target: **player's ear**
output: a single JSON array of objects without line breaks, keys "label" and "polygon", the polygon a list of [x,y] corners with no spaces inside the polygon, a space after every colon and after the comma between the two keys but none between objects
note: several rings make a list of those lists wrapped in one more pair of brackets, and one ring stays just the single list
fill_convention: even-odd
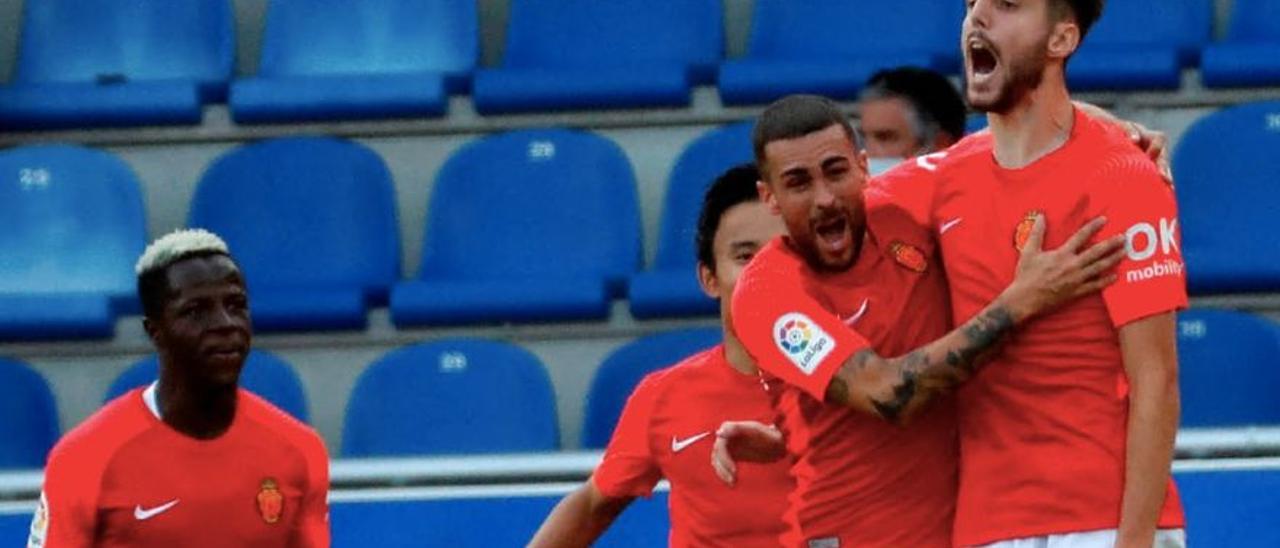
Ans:
[{"label": "player's ear", "polygon": [[144,316],[142,322],[144,329],[152,343],[158,345],[160,342],[160,333],[157,324],[151,319]]},{"label": "player's ear", "polygon": [[864,176],[868,175],[868,162],[869,162],[867,153],[865,149],[857,151],[856,160],[857,166]]},{"label": "player's ear", "polygon": [[770,186],[765,180],[761,179],[756,182],[758,194],[762,203],[766,204],[770,212],[775,215],[780,215],[780,209],[777,203],[776,196],[773,192]]},{"label": "player's ear", "polygon": [[1081,39],[1079,26],[1072,20],[1063,20],[1054,24],[1047,46],[1049,58],[1064,60],[1076,51],[1080,44]]},{"label": "player's ear", "polygon": [[715,273],[705,264],[699,262],[697,269],[699,284],[703,292],[709,297],[716,299],[720,299],[719,283]]}]

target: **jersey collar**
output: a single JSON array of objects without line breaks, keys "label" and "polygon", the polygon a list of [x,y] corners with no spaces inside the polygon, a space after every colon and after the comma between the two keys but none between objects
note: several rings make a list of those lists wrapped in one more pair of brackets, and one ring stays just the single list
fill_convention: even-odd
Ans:
[{"label": "jersey collar", "polygon": [[154,381],[143,391],[142,395],[143,401],[150,413],[158,419],[162,419],[156,397],[156,393],[158,381]]}]

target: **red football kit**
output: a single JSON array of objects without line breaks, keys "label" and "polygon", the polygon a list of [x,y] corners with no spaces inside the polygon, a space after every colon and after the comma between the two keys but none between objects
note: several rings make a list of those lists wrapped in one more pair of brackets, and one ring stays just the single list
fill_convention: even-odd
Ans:
[{"label": "red football kit", "polygon": [[669,500],[671,525],[670,547],[776,547],[783,528],[782,517],[791,485],[785,462],[764,465],[742,462],[735,487],[726,486],[715,474],[710,463],[716,430],[725,421],[752,420],[771,423],[773,416],[768,398],[757,377],[738,373],[726,360],[722,344],[689,357],[676,365],[650,374],[643,379],[628,400],[600,465],[592,476],[596,487],[608,497],[649,496],[655,484],[664,476],[672,484]]},{"label": "red football kit", "polygon": [[134,390],[114,400],[68,434],[53,448],[47,465],[41,502],[34,519],[29,546],[54,548],[171,547],[197,548],[254,547],[326,547],[330,545],[327,509],[328,457],[322,442],[314,431],[247,391],[239,390],[235,419],[228,430],[216,439],[201,441],[181,434],[160,420],[154,404],[154,386]]},{"label": "red football kit", "polygon": [[[1128,389],[1117,331],[1132,321],[1186,307],[1185,276],[1179,245],[1177,213],[1173,191],[1150,160],[1119,130],[1076,112],[1071,137],[1062,147],[1023,169],[1003,169],[994,160],[992,136],[986,132],[967,138],[948,151],[919,158],[916,166],[937,171],[936,195],[915,191],[901,194],[895,199],[924,225],[936,231],[949,282],[956,326],[980,312],[1013,280],[1019,254],[1038,212],[1047,220],[1044,249],[1056,249],[1088,221],[1105,214],[1108,222],[1092,243],[1119,234],[1127,235],[1126,256],[1117,269],[1118,281],[1099,294],[1083,298],[1018,328],[995,359],[958,391],[961,444],[960,488],[955,531],[957,545],[968,546],[1024,537],[1117,528],[1120,518],[1126,454]],[[1184,518],[1172,481],[1158,524],[1162,528],[1183,528]]]},{"label": "red football kit", "polygon": [[949,547],[956,492],[956,439],[954,402],[949,398],[938,401],[908,426],[900,427],[851,409],[823,402],[826,388],[844,361],[858,351],[873,348],[881,355],[899,356],[946,334],[949,325],[946,285],[931,235],[886,197],[897,194],[882,191],[932,174],[908,164],[872,181],[866,191],[867,230],[858,259],[849,271],[831,274],[814,272],[784,238],[776,239],[761,250],[740,276],[732,305],[733,328],[764,373],[792,462],[791,473],[797,484],[789,499],[785,547]]}]

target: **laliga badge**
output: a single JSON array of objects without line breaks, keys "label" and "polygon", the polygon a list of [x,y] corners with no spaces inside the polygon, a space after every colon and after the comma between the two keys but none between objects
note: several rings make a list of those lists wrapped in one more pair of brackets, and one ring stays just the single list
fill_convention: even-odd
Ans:
[{"label": "laliga badge", "polygon": [[923,252],[917,247],[898,241],[893,241],[889,247],[889,251],[894,260],[900,265],[908,269],[918,273],[922,273],[926,271],[928,264],[927,260]]},{"label": "laliga badge", "polygon": [[1015,227],[1013,242],[1015,249],[1020,252],[1023,250],[1034,226],[1035,222],[1037,216],[1043,215],[1043,212],[1039,210],[1031,210],[1026,213],[1023,218]]},{"label": "laliga badge", "polygon": [[260,489],[256,497],[256,501],[259,514],[266,523],[271,524],[277,523],[280,519],[283,512],[283,507],[284,499],[274,478],[263,478]]}]

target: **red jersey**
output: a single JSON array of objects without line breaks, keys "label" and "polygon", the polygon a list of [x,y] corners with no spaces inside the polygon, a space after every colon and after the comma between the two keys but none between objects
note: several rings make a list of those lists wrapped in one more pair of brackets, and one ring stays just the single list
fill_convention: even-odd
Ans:
[{"label": "red jersey", "polygon": [[782,517],[791,484],[786,463],[763,464],[741,463],[735,487],[727,486],[717,477],[710,463],[716,430],[725,421],[755,420],[768,423],[773,419],[770,402],[757,377],[740,374],[726,360],[722,344],[689,357],[677,365],[647,375],[628,400],[603,459],[592,477],[596,487],[608,497],[649,496],[655,484],[664,477],[670,481],[670,547],[776,547],[783,528]]},{"label": "red jersey", "polygon": [[835,274],[816,274],[784,239],[776,239],[763,248],[741,274],[732,303],[733,324],[737,334],[765,374],[793,464],[791,473],[796,482],[786,517],[789,529],[782,542],[786,546],[901,547],[925,548],[949,546],[956,491],[957,446],[953,400],[941,400],[905,428],[845,407],[823,402],[826,388],[844,361],[858,351],[873,347],[880,355],[899,356],[946,334],[949,322],[945,281],[930,235],[884,199],[881,189],[918,175],[919,169],[908,165],[873,181],[866,191],[867,231],[857,261],[850,270]]},{"label": "red jersey", "polygon": [[[1128,408],[1126,377],[1117,334],[1119,328],[1140,318],[1185,308],[1187,300],[1174,194],[1154,165],[1121,131],[1077,113],[1070,138],[1060,149],[1022,169],[1003,169],[995,163],[990,133],[969,137],[946,152],[920,158],[917,163],[938,170],[936,195],[926,199],[921,191],[902,196],[901,203],[937,232],[950,285],[954,319],[958,326],[988,305],[1013,280],[1020,251],[1038,212],[1047,218],[1045,249],[1057,248],[1090,219],[1105,214],[1108,223],[1093,242],[1120,234],[1128,235],[1127,256],[1117,269],[1118,281],[1100,294],[1088,296],[1032,321],[1015,332],[999,356],[958,392],[961,442],[961,477],[956,526],[956,543],[967,546],[1023,537],[1118,527],[1123,492]],[[1183,527],[1182,511],[1171,481],[1158,526]]]},{"label": "red jersey", "polygon": [[114,400],[68,434],[52,449],[46,469],[44,488],[28,545],[52,548],[110,547],[328,547],[329,541],[327,508],[328,460],[324,445],[315,432],[251,393],[239,390],[235,420],[227,431],[217,439],[202,441],[182,435],[162,422],[154,410],[153,388],[136,389]]}]

